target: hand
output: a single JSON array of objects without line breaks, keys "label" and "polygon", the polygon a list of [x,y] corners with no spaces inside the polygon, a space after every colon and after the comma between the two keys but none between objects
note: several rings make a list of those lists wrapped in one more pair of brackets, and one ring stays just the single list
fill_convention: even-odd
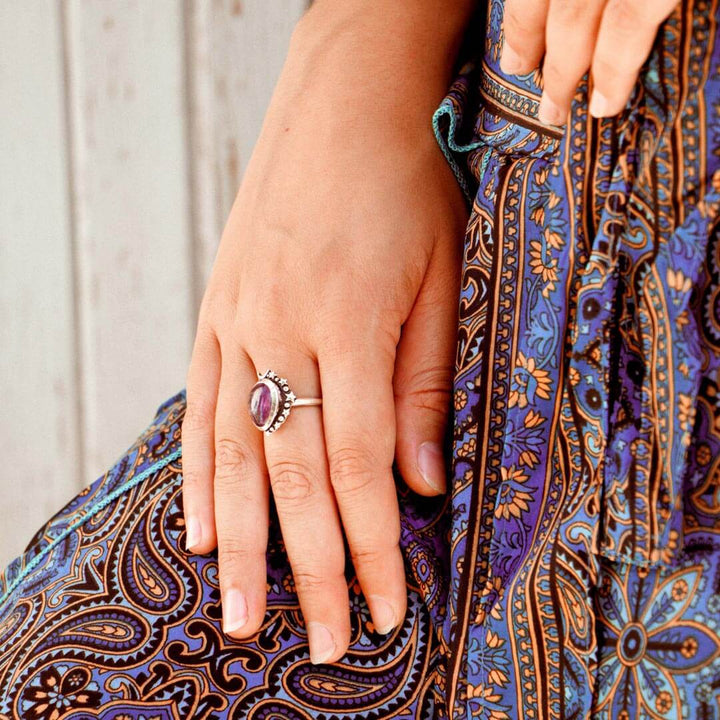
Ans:
[{"label": "hand", "polygon": [[595,117],[611,116],[620,112],[628,101],[642,65],[648,57],[659,26],[671,14],[678,0],[506,0],[504,7],[504,44],[500,63],[502,71],[511,74],[525,74],[538,67],[543,56],[543,92],[537,117],[546,124],[562,125],[566,122],[573,96],[583,75],[590,69],[593,87],[588,110]]},{"label": "hand", "polygon": [[[268,531],[268,492],[272,490],[302,611],[307,624],[312,662],[332,662],[345,654],[351,636],[342,528],[377,631],[387,633],[404,619],[407,599],[396,490],[391,468],[397,450],[398,467],[411,488],[424,496],[445,492],[445,466],[440,448],[452,386],[462,245],[468,212],[458,185],[433,136],[430,120],[448,82],[446,67],[432,71],[421,49],[438,43],[436,32],[398,49],[396,27],[410,21],[398,10],[377,18],[361,11],[337,23],[314,20],[311,9],[293,35],[290,53],[223,235],[202,305],[187,383],[187,413],[182,427],[184,507],[189,548],[202,554],[218,548],[224,632],[241,639],[258,631],[266,608],[266,550]],[[286,378],[297,396],[323,396],[323,406],[294,408],[278,431],[267,436],[253,426],[247,408],[248,391],[267,368]],[[437,49],[439,57],[452,57],[449,41]],[[399,56],[389,60],[377,50],[384,45]],[[403,51],[413,60],[400,65]]]}]

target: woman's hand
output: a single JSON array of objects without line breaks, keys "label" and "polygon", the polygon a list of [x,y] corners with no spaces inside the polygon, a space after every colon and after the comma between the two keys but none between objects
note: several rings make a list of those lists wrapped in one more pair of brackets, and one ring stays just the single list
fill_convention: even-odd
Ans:
[{"label": "woman's hand", "polygon": [[558,125],[566,122],[573,96],[582,77],[590,69],[593,88],[588,110],[595,118],[618,114],[628,101],[642,65],[648,57],[659,26],[670,14],[677,4],[677,0],[506,0],[504,6],[504,45],[501,58],[501,69],[508,74],[525,74],[537,68],[542,58],[543,92],[538,113],[541,122]]},{"label": "woman's hand", "polygon": [[[449,82],[450,65],[467,11],[452,20],[443,0],[416,2],[331,3],[317,0],[298,26],[259,139],[228,220],[202,306],[187,384],[187,413],[182,427],[184,505],[189,549],[204,554],[218,547],[224,630],[236,638],[247,638],[259,629],[266,609],[266,548],[268,536],[268,492],[272,490],[297,591],[307,626],[312,662],[335,662],[348,648],[350,628],[342,527],[377,631],[387,633],[404,619],[407,599],[396,490],[391,468],[395,454],[403,477],[416,492],[431,496],[445,491],[445,468],[441,448],[453,376],[461,254],[467,211],[459,187],[434,138],[430,119]],[[297,396],[323,396],[322,407],[294,407],[283,425],[268,436],[252,425],[247,406],[249,390],[267,368],[286,378]]]}]

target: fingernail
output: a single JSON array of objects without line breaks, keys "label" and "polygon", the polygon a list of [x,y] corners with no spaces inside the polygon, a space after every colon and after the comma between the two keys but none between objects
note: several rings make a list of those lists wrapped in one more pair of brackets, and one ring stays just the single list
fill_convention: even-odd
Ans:
[{"label": "fingernail", "polygon": [[186,541],[185,539],[186,550],[190,550],[194,546],[198,544],[201,540],[201,528],[197,519],[193,516],[186,517]]},{"label": "fingernail", "polygon": [[596,90],[593,90],[589,106],[590,114],[595,117],[603,117],[612,115],[610,102],[603,94]]},{"label": "fingernail", "polygon": [[547,94],[543,93],[539,104],[538,113],[538,118],[542,123],[559,126],[564,124],[566,120],[565,114],[557,104],[551,100]]},{"label": "fingernail", "polygon": [[432,441],[426,441],[421,444],[418,450],[417,462],[419,471],[427,485],[435,492],[440,493],[444,493],[446,489],[445,468],[444,458],[441,446],[437,443]]},{"label": "fingernail", "polygon": [[234,631],[245,625],[248,619],[248,612],[246,599],[241,591],[235,588],[230,588],[225,593],[222,599],[223,629],[226,634]]},{"label": "fingernail", "polygon": [[395,612],[390,603],[384,598],[378,595],[369,595],[367,599],[370,606],[374,624],[377,632],[384,635],[388,633],[397,626],[398,622]]},{"label": "fingernail", "polygon": [[336,645],[331,631],[323,624],[316,622],[310,622],[307,625],[309,642],[310,656],[312,664],[320,664],[324,663],[336,653]]},{"label": "fingernail", "polygon": [[503,72],[507,74],[517,74],[522,70],[523,62],[521,56],[513,50],[511,46],[506,42],[504,42],[500,62],[500,67]]}]

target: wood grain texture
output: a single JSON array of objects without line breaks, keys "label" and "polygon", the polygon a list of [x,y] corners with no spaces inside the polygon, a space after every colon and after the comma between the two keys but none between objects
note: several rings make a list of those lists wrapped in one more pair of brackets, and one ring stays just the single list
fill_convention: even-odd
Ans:
[{"label": "wood grain texture", "polygon": [[74,361],[74,330],[70,210],[67,181],[63,87],[63,62],[58,5],[51,0],[38,0],[19,8],[18,3],[0,2],[0,169],[0,432],[2,520],[0,524],[0,561],[3,565],[20,553],[34,532],[81,487],[81,454]]},{"label": "wood grain texture", "polygon": [[0,2],[0,357],[0,450],[0,499],[4,510],[0,533],[0,567],[20,553],[38,527],[78,491],[106,470],[127,448],[151,418],[160,403],[184,386],[199,305],[225,222],[258,133],[285,56],[292,29],[308,3],[304,0],[43,0]]},{"label": "wood grain texture", "polygon": [[70,62],[70,97],[75,195],[74,207],[76,232],[83,417],[86,470],[92,477],[100,473],[126,448],[151,417],[159,403],[184,385],[192,338],[190,319],[192,278],[189,212],[183,6],[174,0],[72,0],[67,3],[66,40]]}]

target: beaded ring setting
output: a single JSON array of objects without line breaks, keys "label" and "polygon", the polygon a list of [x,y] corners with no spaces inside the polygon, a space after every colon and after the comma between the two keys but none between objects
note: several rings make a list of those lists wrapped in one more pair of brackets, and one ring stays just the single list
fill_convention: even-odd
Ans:
[{"label": "beaded ring setting", "polygon": [[253,424],[260,430],[268,434],[275,432],[287,419],[292,408],[296,406],[314,406],[322,404],[322,398],[299,398],[291,391],[287,380],[269,369],[262,373],[258,373],[259,380],[250,390],[248,400],[248,408]]}]

